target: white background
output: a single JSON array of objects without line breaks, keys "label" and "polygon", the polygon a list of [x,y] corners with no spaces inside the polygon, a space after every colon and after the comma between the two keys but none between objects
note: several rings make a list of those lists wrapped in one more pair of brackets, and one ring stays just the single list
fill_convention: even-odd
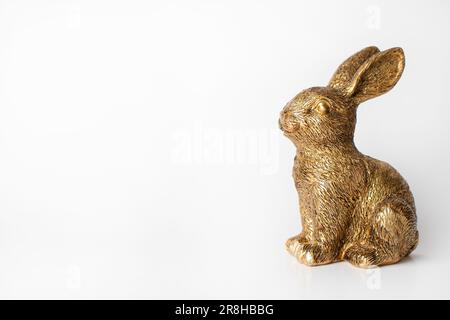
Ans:
[{"label": "white background", "polygon": [[[450,8],[449,1],[128,1],[13,1],[0,1],[0,298],[268,298],[450,298],[449,138]],[[287,101],[304,88],[326,84],[340,62],[367,45],[377,45],[381,50],[400,45],[406,53],[406,69],[400,82],[390,93],[360,105],[355,142],[362,152],[391,163],[407,179],[415,196],[421,237],[418,249],[400,264],[367,271],[342,263],[313,268],[302,266],[284,250],[284,240],[300,231],[296,192],[291,177],[295,148],[277,129],[278,114]]]}]

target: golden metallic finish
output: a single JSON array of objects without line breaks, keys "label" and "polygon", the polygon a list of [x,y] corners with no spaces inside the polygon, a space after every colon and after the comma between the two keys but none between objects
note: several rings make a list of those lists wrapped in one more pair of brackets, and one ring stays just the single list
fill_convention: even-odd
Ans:
[{"label": "golden metallic finish", "polygon": [[347,260],[357,267],[370,267],[396,263],[414,250],[418,242],[418,235],[414,200],[407,183],[395,169],[388,164],[360,153],[355,146],[353,140],[356,118],[356,109],[360,103],[385,93],[394,87],[403,72],[405,60],[403,50],[399,47],[380,52],[377,47],[368,47],[353,55],[341,64],[326,87],[315,87],[302,91],[285,106],[280,115],[280,127],[297,148],[293,171],[293,176],[300,200],[301,219],[303,230],[300,234],[287,240],[286,245],[288,251],[304,264],[312,266]]}]

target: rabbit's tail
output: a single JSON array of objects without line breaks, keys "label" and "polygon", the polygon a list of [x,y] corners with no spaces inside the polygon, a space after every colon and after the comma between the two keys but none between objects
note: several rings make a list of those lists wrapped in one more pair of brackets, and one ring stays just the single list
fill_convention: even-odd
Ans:
[{"label": "rabbit's tail", "polygon": [[407,250],[406,256],[407,256],[413,251],[416,249],[419,241],[419,233],[416,229],[416,232],[414,240],[412,245],[408,251]]}]

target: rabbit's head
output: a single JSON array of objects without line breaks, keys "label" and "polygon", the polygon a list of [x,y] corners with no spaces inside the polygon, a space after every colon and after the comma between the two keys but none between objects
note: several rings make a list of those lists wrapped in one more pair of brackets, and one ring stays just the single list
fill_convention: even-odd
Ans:
[{"label": "rabbit's head", "polygon": [[315,144],[320,145],[334,145],[341,143],[352,142],[356,120],[356,109],[360,103],[385,93],[395,86],[404,69],[404,55],[401,48],[394,48],[381,52],[375,47],[368,47],[356,53],[341,64],[326,87],[315,87],[302,91],[289,102],[283,109],[280,116],[279,124],[285,135],[297,145]]}]

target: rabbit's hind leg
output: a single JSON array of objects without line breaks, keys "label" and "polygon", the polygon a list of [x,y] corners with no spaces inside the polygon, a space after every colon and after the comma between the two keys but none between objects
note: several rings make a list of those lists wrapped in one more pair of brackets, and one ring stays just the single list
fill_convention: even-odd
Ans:
[{"label": "rabbit's hind leg", "polygon": [[371,225],[366,237],[358,242],[348,246],[342,255],[343,259],[347,260],[355,266],[366,268],[396,263],[410,253],[416,247],[418,240],[418,233],[416,227],[416,221],[414,209],[402,200],[397,198],[391,198],[381,204],[372,217]]}]

